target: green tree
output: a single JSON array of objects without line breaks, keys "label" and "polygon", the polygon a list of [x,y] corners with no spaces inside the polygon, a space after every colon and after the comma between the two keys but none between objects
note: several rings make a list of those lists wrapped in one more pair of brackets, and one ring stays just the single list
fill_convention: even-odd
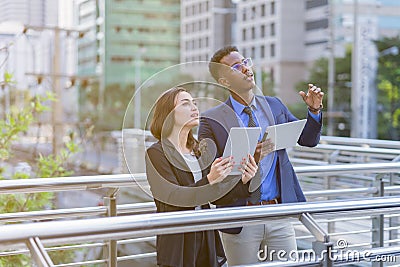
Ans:
[{"label": "green tree", "polygon": [[400,140],[400,57],[399,53],[400,43],[400,36],[397,37],[385,38],[375,41],[377,49],[380,54],[378,62],[379,63],[378,68],[377,84],[378,92],[378,134],[380,138],[395,140]]},{"label": "green tree", "polygon": [[[334,135],[341,136],[350,136],[351,110],[351,47],[346,49],[345,57],[341,58],[335,58],[335,72],[334,101],[333,114],[329,114],[329,116],[333,116],[334,128]],[[319,58],[314,64],[310,72],[309,79],[301,82],[296,85],[296,88],[308,88],[308,83],[312,83],[318,85],[325,93],[323,104],[326,110],[328,99],[330,97],[327,93],[328,85],[328,58]],[[304,109],[299,110],[297,107],[291,107],[291,109],[296,116],[304,116]],[[326,130],[327,126],[323,128]]]},{"label": "green tree", "polygon": [[[0,163],[4,163],[11,160],[14,156],[12,152],[12,143],[17,140],[21,133],[26,132],[31,124],[34,122],[36,117],[48,109],[43,103],[46,101],[56,101],[53,95],[49,93],[44,96],[35,96],[30,98],[22,108],[12,105],[4,120],[0,120]],[[51,154],[46,156],[40,155],[34,162],[36,165],[36,177],[59,177],[71,175],[73,173],[67,169],[66,164],[71,155],[78,151],[78,147],[74,140],[74,135],[71,132],[69,141],[65,143],[65,148],[60,151],[60,154],[56,155]],[[53,193],[44,192],[45,193],[13,194],[6,194],[0,195],[0,213],[24,212],[29,211],[41,210],[52,206],[54,195]],[[31,266],[30,258],[25,255],[15,255],[17,256],[0,257],[0,266]],[[74,253],[70,251],[61,251],[59,252],[50,254],[54,262],[58,264],[66,261],[70,261],[74,258]],[[4,167],[0,165],[0,179],[30,179],[30,174],[17,172],[10,177],[4,177]],[[8,86],[14,83],[11,74],[6,73],[3,80],[0,84],[4,86]]]}]

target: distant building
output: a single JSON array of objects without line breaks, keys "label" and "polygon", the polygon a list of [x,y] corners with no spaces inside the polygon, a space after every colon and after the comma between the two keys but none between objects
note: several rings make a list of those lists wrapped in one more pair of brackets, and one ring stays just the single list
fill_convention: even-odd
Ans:
[{"label": "distant building", "polygon": [[0,0],[0,22],[11,21],[17,21],[21,23],[26,24],[37,26],[56,26],[58,23],[58,0],[32,0],[28,1],[24,0]]},{"label": "distant building", "polygon": [[[251,57],[254,59],[257,85],[261,88],[261,72],[265,73],[269,80],[269,84],[273,85],[273,89],[278,96],[282,98],[284,102],[289,104],[298,101],[298,96],[294,88],[294,84],[305,77],[304,69],[304,22],[305,10],[303,1],[254,0],[256,1],[242,1],[237,4],[237,28],[238,38],[237,43],[241,51],[245,57]],[[263,88],[264,91],[268,88]]]},{"label": "distant building", "polygon": [[[354,0],[298,0],[294,1],[272,0],[251,0],[231,1],[201,0],[197,1],[183,0],[181,8],[182,19],[181,40],[181,62],[209,59],[213,52],[220,47],[231,44],[237,45],[244,56],[253,58],[256,73],[264,72],[263,76],[273,88],[263,88],[264,91],[272,89],[285,103],[290,104],[301,101],[297,93],[300,88],[294,88],[296,83],[308,77],[308,70],[319,57],[328,57],[329,53],[330,12],[333,11],[333,16],[335,51],[336,56],[343,56],[346,46],[353,42],[353,6]],[[369,0],[363,1],[358,1],[360,17],[376,17],[378,32],[378,37],[399,35],[400,26],[400,1],[394,0]],[[257,85],[261,86],[263,82],[260,74],[256,79]],[[332,10],[329,5],[330,1],[334,3]],[[224,14],[224,20],[216,22]],[[232,33],[228,34],[231,29]]]},{"label": "distant building", "polygon": [[[58,25],[58,1],[52,0],[34,0],[30,1],[20,0],[0,0],[0,45],[2,52],[0,55],[2,67],[0,71],[1,78],[6,71],[13,74],[13,78],[16,82],[15,88],[19,90],[10,91],[10,88],[6,88],[5,91],[1,90],[0,94],[9,99],[12,94],[18,94],[16,101],[21,105],[25,95],[23,91],[29,89],[31,95],[45,93],[43,92],[52,90],[50,76],[42,75],[43,86],[37,86],[38,77],[35,73],[47,74],[51,73],[52,67],[52,51],[54,43],[53,32],[48,30],[42,32],[43,27],[53,27]],[[50,113],[46,113],[41,118],[45,122],[50,120]],[[22,35],[24,28],[28,29],[24,35]],[[67,51],[62,56],[67,57]],[[36,30],[30,28],[35,26]],[[64,67],[67,67],[65,63]]]},{"label": "distant building", "polygon": [[[137,0],[75,0],[77,10],[76,15],[77,26],[86,32],[78,44],[78,75],[98,75],[98,104],[95,99],[97,93],[81,90],[80,107],[84,110],[88,105],[88,101],[92,96],[92,105],[95,110],[92,114],[99,117],[94,120],[104,123],[98,127],[107,130],[120,129],[129,100],[135,95],[135,88],[141,86],[146,79],[164,69],[179,63],[180,57],[180,0],[153,0],[149,1]],[[146,119],[146,112],[141,112],[143,105],[135,102],[136,111],[135,125]],[[84,115],[89,112],[80,112]],[[174,78],[172,74],[169,78]]]},{"label": "distant building", "polygon": [[80,42],[78,49],[79,72],[83,74],[103,74],[103,85],[118,84],[126,85],[135,83],[135,62],[140,59],[140,77],[142,81],[161,70],[172,65],[179,63],[180,35],[180,0],[154,0],[150,1],[134,0],[127,1],[115,0],[77,0],[76,5],[78,10],[77,15],[77,23],[80,28],[90,30]]},{"label": "distant building", "polygon": [[234,21],[236,10],[230,0],[199,0],[195,1],[191,0],[181,0],[181,43],[180,60],[182,63],[196,61],[209,61],[213,53],[218,49],[234,42],[234,30],[235,21]]}]

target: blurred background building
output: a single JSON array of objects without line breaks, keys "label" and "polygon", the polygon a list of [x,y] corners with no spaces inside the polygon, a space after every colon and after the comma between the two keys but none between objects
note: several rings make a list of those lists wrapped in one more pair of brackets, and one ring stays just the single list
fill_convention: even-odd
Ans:
[{"label": "blurred background building", "polygon": [[[135,92],[135,88],[152,75],[165,68],[180,63],[180,0],[159,0],[147,1],[133,0],[129,1],[101,0],[78,0],[76,4],[77,11],[76,23],[78,27],[88,31],[78,45],[78,73],[85,75],[99,75],[98,89],[95,85],[94,91],[99,91],[93,96],[98,98],[101,107],[100,116],[112,112],[117,113],[120,119],[128,102]],[[99,125],[103,128],[109,130],[121,125],[122,121],[114,121],[120,124],[110,125]],[[81,106],[85,103],[87,98],[94,97],[81,94]]]},{"label": "blurred background building", "polygon": [[[39,94],[43,94],[47,91],[54,92],[54,87],[56,79],[64,89],[68,87],[68,75],[75,73],[76,66],[75,57],[75,46],[73,38],[66,32],[62,32],[56,37],[55,28],[69,20],[64,20],[59,11],[60,6],[59,1],[45,0],[24,1],[20,0],[12,1],[6,0],[0,1],[0,41],[3,47],[7,47],[0,56],[4,60],[5,68],[0,69],[2,74],[6,71],[12,74],[15,81],[14,87],[18,90],[12,90],[12,88],[5,88],[4,93],[7,98],[14,98],[14,92],[19,95],[20,100],[23,101],[24,95],[28,94],[32,95]],[[76,90],[73,89],[69,90],[62,90],[59,99],[62,99],[63,105],[62,120],[66,123],[77,123],[77,105],[76,101],[77,95]],[[50,123],[52,115],[46,112],[41,118],[43,123]],[[54,66],[54,57],[63,63],[58,66]],[[55,50],[55,43],[59,45],[60,51]],[[59,73],[54,73],[57,69]]]}]

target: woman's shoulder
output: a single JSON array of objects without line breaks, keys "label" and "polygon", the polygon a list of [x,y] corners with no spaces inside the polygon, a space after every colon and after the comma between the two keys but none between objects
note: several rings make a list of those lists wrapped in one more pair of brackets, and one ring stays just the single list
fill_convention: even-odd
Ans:
[{"label": "woman's shoulder", "polygon": [[147,153],[151,152],[152,151],[163,151],[163,149],[161,144],[158,140],[157,142],[153,143],[151,146],[146,149]]}]

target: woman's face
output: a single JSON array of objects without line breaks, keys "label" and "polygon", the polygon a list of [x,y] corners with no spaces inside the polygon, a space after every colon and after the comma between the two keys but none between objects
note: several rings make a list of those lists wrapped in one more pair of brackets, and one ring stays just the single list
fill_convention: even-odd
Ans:
[{"label": "woman's face", "polygon": [[181,127],[185,126],[186,127],[192,128],[199,125],[199,111],[196,103],[190,94],[186,92],[181,92],[176,96],[175,103],[175,107],[174,112],[175,118],[175,125]]}]

